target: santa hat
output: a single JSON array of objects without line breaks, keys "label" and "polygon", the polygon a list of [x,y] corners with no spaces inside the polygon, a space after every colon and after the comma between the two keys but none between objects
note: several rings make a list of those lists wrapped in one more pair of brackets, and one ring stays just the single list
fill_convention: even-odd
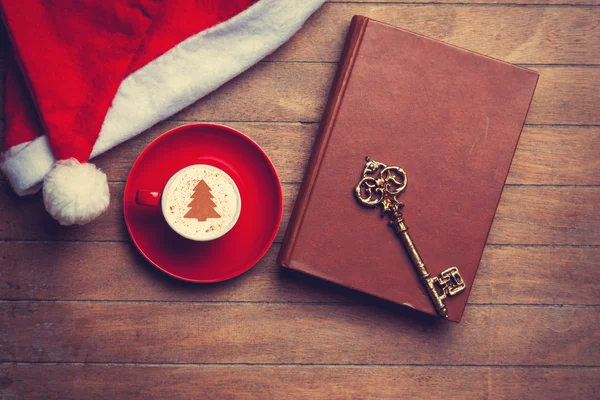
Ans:
[{"label": "santa hat", "polygon": [[29,0],[0,0],[0,10],[13,45],[13,52],[7,66],[5,113],[5,144],[0,167],[19,196],[36,192],[43,181],[43,194],[46,210],[63,225],[88,223],[108,208],[109,196],[106,176],[87,161],[127,140],[182,109],[244,71],[285,42],[325,0],[182,0],[175,2],[155,0],[59,0],[51,1]]}]

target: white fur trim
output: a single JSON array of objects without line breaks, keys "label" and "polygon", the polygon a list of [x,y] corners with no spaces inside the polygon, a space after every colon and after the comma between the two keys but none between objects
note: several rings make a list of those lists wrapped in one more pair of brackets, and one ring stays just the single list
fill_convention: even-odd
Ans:
[{"label": "white fur trim", "polygon": [[[112,105],[108,112],[91,155],[94,157],[135,136],[160,121],[174,114],[217,88],[227,81],[243,72],[287,41],[302,25],[309,16],[321,6],[324,0],[261,0],[246,10],[227,21],[189,38],[129,76],[121,83]],[[30,193],[51,169],[55,160],[46,137],[42,136],[24,146],[15,154],[6,153],[5,160],[0,164],[0,168],[6,174],[16,193],[21,195]]]},{"label": "white fur trim", "polygon": [[4,153],[0,164],[0,168],[4,173],[16,193],[21,196],[37,192],[41,188],[41,183],[52,167],[55,161],[46,136],[42,136],[32,141],[20,144],[12,147]]},{"label": "white fur trim", "polygon": [[43,197],[45,206],[50,215],[58,221],[61,225],[86,224],[99,216],[108,208],[110,200],[109,190],[106,175],[92,164],[87,163],[81,164],[75,159],[57,161],[54,166],[44,179],[43,190]]}]

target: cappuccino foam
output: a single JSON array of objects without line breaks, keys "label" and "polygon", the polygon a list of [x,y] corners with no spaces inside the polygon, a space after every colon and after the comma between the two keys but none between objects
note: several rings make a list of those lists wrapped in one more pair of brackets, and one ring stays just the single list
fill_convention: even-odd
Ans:
[{"label": "cappuccino foam", "polygon": [[185,237],[195,240],[209,240],[219,237],[231,228],[237,220],[241,207],[239,193],[232,179],[226,173],[219,169],[208,165],[195,165],[186,168],[177,173],[169,182],[163,193],[162,204],[163,214],[173,229]]}]

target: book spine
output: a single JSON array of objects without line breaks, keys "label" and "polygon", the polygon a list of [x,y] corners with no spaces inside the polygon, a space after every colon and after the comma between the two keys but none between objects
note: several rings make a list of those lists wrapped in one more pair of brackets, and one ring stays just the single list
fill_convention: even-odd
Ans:
[{"label": "book spine", "polygon": [[297,238],[312,191],[315,182],[318,175],[319,169],[329,141],[350,75],[369,19],[362,16],[355,15],[352,19],[334,82],[322,120],[318,135],[315,139],[314,146],[306,168],[304,179],[299,192],[278,257],[278,264],[289,268],[293,268],[290,264]]}]

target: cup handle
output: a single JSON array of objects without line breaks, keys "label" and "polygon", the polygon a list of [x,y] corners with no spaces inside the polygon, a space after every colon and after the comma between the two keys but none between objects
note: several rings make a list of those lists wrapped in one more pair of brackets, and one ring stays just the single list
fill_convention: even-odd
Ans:
[{"label": "cup handle", "polygon": [[154,191],[139,189],[136,194],[136,203],[139,205],[151,207],[160,207],[161,193]]}]

